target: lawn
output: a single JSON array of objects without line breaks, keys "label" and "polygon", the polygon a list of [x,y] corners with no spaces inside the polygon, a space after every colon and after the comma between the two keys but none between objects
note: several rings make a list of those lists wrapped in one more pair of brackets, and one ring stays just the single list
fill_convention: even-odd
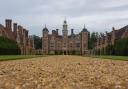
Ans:
[{"label": "lawn", "polygon": [[90,56],[93,57],[106,59],[119,60],[128,61],[128,56],[106,56],[100,55],[102,56]]},{"label": "lawn", "polygon": [[0,61],[6,61],[11,60],[24,59],[33,58],[38,57],[42,57],[42,55],[0,55]]}]

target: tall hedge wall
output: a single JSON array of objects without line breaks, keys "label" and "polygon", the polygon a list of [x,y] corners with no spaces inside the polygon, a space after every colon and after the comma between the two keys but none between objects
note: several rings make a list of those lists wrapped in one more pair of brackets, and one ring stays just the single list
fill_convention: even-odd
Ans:
[{"label": "tall hedge wall", "polygon": [[128,56],[128,38],[125,38],[121,39],[117,41],[116,42],[114,47],[115,51],[115,55],[121,55]]},{"label": "tall hedge wall", "polygon": [[109,44],[105,49],[105,53],[102,51],[100,54],[100,50],[96,50],[96,54],[99,55],[110,55],[123,56],[128,56],[128,38],[122,38],[124,39],[120,39],[115,42],[115,45],[113,45]]},{"label": "tall hedge wall", "polygon": [[7,38],[3,37],[0,37],[0,55],[13,55],[20,54],[20,50],[16,42]]}]

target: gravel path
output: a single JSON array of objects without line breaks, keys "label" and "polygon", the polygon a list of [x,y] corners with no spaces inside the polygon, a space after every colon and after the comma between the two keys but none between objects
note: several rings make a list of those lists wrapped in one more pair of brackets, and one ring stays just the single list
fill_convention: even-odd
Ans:
[{"label": "gravel path", "polygon": [[22,60],[16,60],[12,61],[0,62],[0,89],[128,89],[128,62],[126,61],[122,61],[102,60],[92,58],[76,56],[51,56],[47,57],[37,58]]}]

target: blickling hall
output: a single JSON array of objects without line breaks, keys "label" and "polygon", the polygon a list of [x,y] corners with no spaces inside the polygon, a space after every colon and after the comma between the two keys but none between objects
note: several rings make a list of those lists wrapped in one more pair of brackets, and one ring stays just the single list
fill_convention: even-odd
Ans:
[{"label": "blickling hall", "polygon": [[71,29],[71,33],[72,34],[68,35],[68,25],[66,19],[63,24],[62,35],[59,34],[58,31],[60,29],[52,30],[52,34],[49,34],[49,31],[47,27],[44,28],[42,32],[43,37],[42,38],[42,48],[43,54],[62,54],[69,55],[76,54],[81,55],[79,54],[83,55],[88,53],[88,32],[86,28],[84,27],[80,33],[76,34],[74,33],[74,29]]}]

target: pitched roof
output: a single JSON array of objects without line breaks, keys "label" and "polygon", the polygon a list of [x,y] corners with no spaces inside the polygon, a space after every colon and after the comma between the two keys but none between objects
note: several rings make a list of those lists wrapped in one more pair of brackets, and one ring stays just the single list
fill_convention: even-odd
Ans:
[{"label": "pitched roof", "polygon": [[88,32],[87,28],[86,28],[84,24],[84,27],[82,31],[83,32]]},{"label": "pitched roof", "polygon": [[124,33],[128,28],[128,25],[118,30],[115,30],[115,34],[117,38],[118,39],[122,37]]},{"label": "pitched roof", "polygon": [[44,30],[42,31],[48,31],[47,27],[46,27],[42,29]]}]

